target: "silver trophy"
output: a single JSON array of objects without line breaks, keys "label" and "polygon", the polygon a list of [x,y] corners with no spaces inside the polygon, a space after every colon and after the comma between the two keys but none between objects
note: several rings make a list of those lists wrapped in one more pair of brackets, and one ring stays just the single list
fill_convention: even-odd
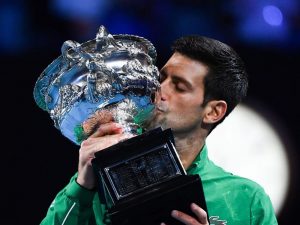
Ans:
[{"label": "silver trophy", "polygon": [[63,135],[73,142],[78,144],[97,129],[99,117],[105,117],[111,115],[115,121],[123,125],[125,132],[137,134],[141,133],[145,127],[144,125],[149,118],[154,107],[151,99],[153,94],[159,87],[158,79],[159,75],[158,68],[154,65],[156,58],[156,51],[151,42],[144,38],[132,35],[110,35],[103,25],[101,26],[94,40],[91,40],[81,44],[74,41],[67,41],[63,44],[61,49],[62,55],[52,62],[42,73],[38,79],[34,88],[34,98],[38,106],[49,113],[54,123],[55,127],[59,129]]},{"label": "silver trophy", "polygon": [[179,223],[170,217],[170,211],[175,208],[186,212],[190,210],[189,204],[194,201],[206,209],[201,182],[199,176],[187,176],[177,154],[171,128],[163,131],[160,127],[147,131],[147,123],[151,120],[154,107],[152,99],[154,93],[159,87],[159,72],[154,63],[156,59],[156,51],[153,45],[147,39],[132,35],[110,35],[105,27],[101,26],[95,39],[81,44],[74,41],[66,41],[61,48],[62,55],[52,62],[43,72],[38,79],[34,88],[34,98],[38,106],[49,113],[55,125],[65,137],[77,144],[90,136],[103,123],[113,120],[123,125],[125,131],[138,135],[96,153],[92,163],[95,173],[100,201],[107,206],[107,214],[112,224],[125,225],[143,224],[147,225],[158,224],[163,221],[174,225]]}]

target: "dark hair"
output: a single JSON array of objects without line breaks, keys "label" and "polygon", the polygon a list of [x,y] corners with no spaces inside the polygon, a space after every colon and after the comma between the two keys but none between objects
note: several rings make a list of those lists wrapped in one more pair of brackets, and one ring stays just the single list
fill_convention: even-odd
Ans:
[{"label": "dark hair", "polygon": [[213,126],[214,127],[225,119],[225,118],[246,95],[248,87],[248,77],[242,60],[234,50],[229,46],[217,40],[201,36],[194,35],[192,36],[187,36],[177,39],[172,46],[172,50],[188,57],[204,63],[208,65],[209,71],[204,81],[204,100],[203,104],[204,106],[211,100],[224,100],[227,104],[227,111],[223,119]]}]

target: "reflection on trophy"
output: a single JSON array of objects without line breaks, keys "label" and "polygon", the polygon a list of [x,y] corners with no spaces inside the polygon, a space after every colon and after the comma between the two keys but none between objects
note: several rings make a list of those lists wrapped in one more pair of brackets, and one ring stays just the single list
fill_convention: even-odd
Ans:
[{"label": "reflection on trophy", "polygon": [[159,87],[158,79],[159,75],[158,68],[154,65],[156,58],[156,51],[153,45],[147,39],[131,35],[112,35],[101,25],[95,39],[82,44],[72,41],[66,41],[62,47],[62,55],[52,62],[39,77],[34,88],[34,98],[39,107],[47,111],[50,115],[55,125],[65,137],[77,144],[88,137],[103,123],[113,120],[121,124],[127,132],[138,135],[133,138],[124,141],[96,153],[92,163],[97,180],[100,202],[107,206],[107,213],[112,224],[122,225],[143,224],[158,224],[163,221],[172,224],[179,224],[170,217],[171,209],[176,209],[191,213],[189,206],[191,202],[195,202],[207,211],[200,178],[198,175],[188,176],[185,171],[176,152],[174,140],[171,129],[163,130],[159,128],[148,130],[146,124],[151,118],[154,107],[152,102],[153,94]]}]

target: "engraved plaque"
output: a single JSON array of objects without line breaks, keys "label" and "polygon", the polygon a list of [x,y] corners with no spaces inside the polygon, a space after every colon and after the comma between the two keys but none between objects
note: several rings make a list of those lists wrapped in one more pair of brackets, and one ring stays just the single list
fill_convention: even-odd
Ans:
[{"label": "engraved plaque", "polygon": [[123,161],[111,166],[104,169],[107,175],[111,185],[114,187],[114,191],[118,200],[129,195],[142,191],[146,188],[149,188],[154,185],[170,179],[174,177],[182,174],[172,154],[170,149],[166,143],[153,149],[143,154],[138,155],[126,161]]}]

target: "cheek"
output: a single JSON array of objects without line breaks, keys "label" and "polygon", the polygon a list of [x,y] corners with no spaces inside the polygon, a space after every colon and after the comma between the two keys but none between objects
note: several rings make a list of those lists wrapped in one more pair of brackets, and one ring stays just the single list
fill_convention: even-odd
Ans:
[{"label": "cheek", "polygon": [[181,112],[188,112],[193,114],[198,113],[200,113],[201,109],[201,102],[197,100],[190,98],[181,98],[177,97],[179,98],[175,98],[174,105],[173,105],[176,109],[176,111]]},{"label": "cheek", "polygon": [[171,109],[169,110],[173,111],[175,119],[178,119],[187,123],[195,123],[200,121],[201,119],[202,114],[202,109],[200,105],[198,104],[191,104],[191,102],[185,101],[179,101],[177,105],[176,103],[176,108]]}]

